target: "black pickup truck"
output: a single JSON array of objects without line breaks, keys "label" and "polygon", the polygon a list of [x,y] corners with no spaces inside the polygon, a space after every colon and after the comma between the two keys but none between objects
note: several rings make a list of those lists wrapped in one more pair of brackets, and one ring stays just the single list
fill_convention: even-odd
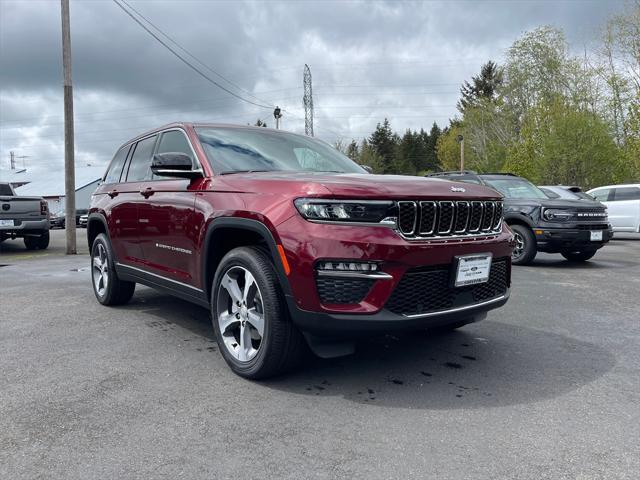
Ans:
[{"label": "black pickup truck", "polygon": [[25,246],[28,250],[46,249],[49,244],[50,213],[47,202],[41,197],[27,197],[17,196],[10,183],[0,183],[0,242],[10,239],[23,238]]},{"label": "black pickup truck", "polygon": [[504,220],[514,233],[515,247],[512,256],[512,263],[516,265],[524,265],[532,262],[538,251],[550,253],[559,253],[569,261],[585,261],[593,257],[598,249],[605,245],[613,236],[612,229],[608,222],[607,208],[599,202],[586,200],[550,199],[544,192],[527,180],[512,174],[504,173],[478,174],[472,171],[437,172],[427,176],[484,185],[496,190],[504,196]]}]

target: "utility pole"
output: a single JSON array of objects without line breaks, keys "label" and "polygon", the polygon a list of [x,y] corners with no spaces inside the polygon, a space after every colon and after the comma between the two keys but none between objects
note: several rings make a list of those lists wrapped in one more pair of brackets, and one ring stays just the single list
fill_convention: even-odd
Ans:
[{"label": "utility pole", "polygon": [[281,110],[279,106],[276,106],[276,107],[273,114],[275,119],[276,129],[279,129],[280,127],[280,120],[282,117],[282,115]]},{"label": "utility pole", "polygon": [[15,170],[15,153],[14,151],[10,151],[10,168],[11,170]]},{"label": "utility pole", "polygon": [[457,135],[457,140],[460,144],[460,170],[462,174],[464,171],[464,139],[463,135]]},{"label": "utility pole", "polygon": [[77,253],[76,242],[76,219],[75,196],[75,178],[74,145],[73,101],[70,27],[69,0],[61,0],[62,33],[64,88],[65,160],[65,220],[66,242],[66,254],[73,255]]},{"label": "utility pole", "polygon": [[303,75],[303,83],[304,91],[303,104],[305,112],[305,134],[314,137],[313,123],[314,109],[313,105],[312,84],[312,78],[309,66],[305,64]]}]

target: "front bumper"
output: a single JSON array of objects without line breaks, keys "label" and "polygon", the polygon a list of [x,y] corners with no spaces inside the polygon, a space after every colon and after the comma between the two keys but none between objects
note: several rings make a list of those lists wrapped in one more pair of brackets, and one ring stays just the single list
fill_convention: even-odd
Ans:
[{"label": "front bumper", "polygon": [[[601,225],[596,225],[593,229],[579,228],[534,228],[538,250],[549,253],[556,253],[569,250],[573,251],[596,250],[605,245],[613,236],[613,232],[610,225],[605,226]],[[598,241],[591,241],[591,231],[602,232],[602,240]]]},{"label": "front bumper", "polygon": [[[391,311],[387,304],[407,271],[432,267],[449,272],[456,256],[480,253],[491,253],[494,259],[509,260],[512,249],[512,234],[505,225],[501,232],[491,236],[460,239],[456,238],[421,241],[407,241],[388,228],[310,223],[297,215],[278,225],[278,233],[291,268],[288,278],[291,293],[287,298],[294,322],[304,331],[309,331],[317,334],[331,332],[384,331],[400,329],[427,327],[468,318],[478,318],[491,309],[499,307],[507,301],[509,288],[500,298],[474,300],[470,296],[449,304],[446,309],[437,308],[420,315],[408,315],[396,310]],[[321,260],[360,261],[379,262],[380,272],[388,277],[374,281],[363,298],[356,302],[346,303],[324,303],[318,291],[316,265]],[[508,288],[510,279],[510,262],[507,261],[506,272]]]},{"label": "front bumper", "polygon": [[47,218],[40,220],[28,220],[14,219],[14,226],[0,226],[0,236],[5,238],[10,237],[19,237],[37,235],[42,235],[43,231],[48,231],[50,228],[49,220]]}]

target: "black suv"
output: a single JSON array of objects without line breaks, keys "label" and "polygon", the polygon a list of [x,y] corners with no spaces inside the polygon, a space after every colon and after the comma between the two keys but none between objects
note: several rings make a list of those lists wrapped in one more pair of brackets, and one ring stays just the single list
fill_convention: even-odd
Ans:
[{"label": "black suv", "polygon": [[612,237],[612,229],[608,222],[606,207],[599,202],[586,200],[551,199],[540,189],[525,179],[509,173],[478,174],[472,171],[431,173],[427,176],[484,185],[494,189],[504,195],[504,220],[513,231],[515,238],[515,246],[512,256],[512,264],[521,265],[530,263],[539,251],[550,253],[559,253],[570,261],[586,261],[595,255],[596,251],[607,243]]}]

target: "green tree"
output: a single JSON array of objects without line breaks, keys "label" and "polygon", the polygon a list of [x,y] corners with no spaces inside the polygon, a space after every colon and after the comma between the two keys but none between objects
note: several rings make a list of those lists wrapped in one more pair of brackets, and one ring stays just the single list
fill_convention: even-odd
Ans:
[{"label": "green tree", "polygon": [[496,98],[499,89],[503,83],[503,71],[494,61],[489,61],[481,67],[480,74],[472,77],[471,82],[465,81],[460,89],[461,97],[457,104],[458,110],[463,114],[468,107],[476,107],[481,100],[492,100]]},{"label": "green tree", "polygon": [[358,145],[356,141],[352,140],[350,144],[347,147],[346,151],[346,155],[354,161],[358,163],[360,155],[360,150]]},{"label": "green tree", "polygon": [[360,150],[358,163],[362,165],[366,165],[372,168],[373,173],[379,174],[384,173],[384,164],[382,158],[378,154],[375,149],[369,143],[366,139],[362,141],[359,149]]},{"label": "green tree", "polygon": [[561,100],[557,100],[530,108],[525,119],[521,134],[523,139],[510,149],[506,165],[507,169],[528,178],[535,183],[559,183],[569,185],[579,185],[587,188],[611,182],[624,167],[620,151],[611,137],[608,125],[594,113],[579,109]]},{"label": "green tree", "polygon": [[376,129],[369,138],[368,144],[375,152],[379,158],[382,164],[382,173],[395,173],[396,164],[395,160],[396,148],[398,144],[398,136],[392,131],[389,120],[385,118],[382,124],[378,123]]}]

